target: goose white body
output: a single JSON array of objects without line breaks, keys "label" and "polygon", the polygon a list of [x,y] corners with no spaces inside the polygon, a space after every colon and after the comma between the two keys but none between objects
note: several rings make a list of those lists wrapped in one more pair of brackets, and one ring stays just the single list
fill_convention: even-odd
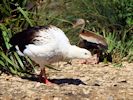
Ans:
[{"label": "goose white body", "polygon": [[[61,61],[67,59],[79,58],[80,59],[86,59],[91,57],[91,53],[88,50],[80,48],[74,45],[71,45],[68,39],[62,30],[54,26],[51,25],[47,27],[43,27],[39,28],[39,27],[28,30],[23,31],[17,34],[11,39],[10,43],[15,46],[18,48],[16,48],[19,54],[21,53],[21,54],[29,56],[29,57],[41,66],[48,64],[55,63],[53,62]],[[20,40],[17,40],[18,39]]]},{"label": "goose white body", "polygon": [[26,49],[22,52],[26,55],[30,57],[36,62],[40,64],[48,64],[59,61],[63,60],[64,56],[63,54],[65,54],[62,52],[65,52],[64,49],[68,48],[69,44],[69,41],[63,33],[64,32],[52,26],[54,28],[47,30],[41,30],[38,32],[38,36],[40,37],[36,37],[34,38],[41,41],[38,41],[34,44],[30,44],[26,45]]}]

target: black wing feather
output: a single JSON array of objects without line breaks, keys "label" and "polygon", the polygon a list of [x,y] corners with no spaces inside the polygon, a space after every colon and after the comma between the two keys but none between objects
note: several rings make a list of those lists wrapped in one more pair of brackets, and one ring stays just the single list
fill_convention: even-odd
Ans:
[{"label": "black wing feather", "polygon": [[32,27],[22,31],[22,32],[17,33],[11,38],[9,43],[14,47],[11,48],[15,48],[16,44],[18,46],[21,52],[23,52],[23,50],[24,50],[26,45],[30,44],[34,44],[34,41],[31,40],[35,39],[33,38],[37,36],[37,32],[40,30],[44,29],[48,29],[50,27],[48,26],[34,26],[36,27]]}]

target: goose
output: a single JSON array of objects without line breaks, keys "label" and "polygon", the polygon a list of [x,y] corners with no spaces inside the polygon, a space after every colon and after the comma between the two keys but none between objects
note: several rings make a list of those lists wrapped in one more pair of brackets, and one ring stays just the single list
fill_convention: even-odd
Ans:
[{"label": "goose", "polygon": [[23,56],[27,56],[31,58],[31,60],[32,60],[38,64],[39,64],[41,70],[40,73],[39,77],[43,80],[43,83],[47,84],[51,83],[47,78],[45,68],[46,65],[49,65],[53,63],[61,61],[65,61],[69,59],[87,59],[92,57],[91,52],[83,48],[81,48],[75,45],[71,45],[68,38],[66,36],[64,32],[59,28],[55,26],[51,25],[46,25],[48,26],[35,26],[27,29],[15,34],[10,40],[10,44],[13,46],[10,48],[14,48],[19,55]]},{"label": "goose", "polygon": [[[108,45],[105,39],[102,35],[99,35],[91,31],[87,30],[84,29],[85,25],[85,20],[81,18],[77,19],[73,22],[73,28],[79,27],[80,26],[81,28],[79,34],[80,39],[78,45],[79,47],[84,48],[90,51],[93,51],[94,54],[92,58],[88,60],[84,60],[80,62],[84,63],[88,63],[97,64],[99,62],[99,58],[102,53],[106,50],[107,50],[108,46]],[[92,63],[91,61],[92,59]]]}]

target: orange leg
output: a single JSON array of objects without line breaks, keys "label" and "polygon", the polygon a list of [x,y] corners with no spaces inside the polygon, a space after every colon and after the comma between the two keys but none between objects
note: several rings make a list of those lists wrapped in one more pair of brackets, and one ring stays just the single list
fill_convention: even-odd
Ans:
[{"label": "orange leg", "polygon": [[48,84],[48,85],[52,83],[47,79],[47,77],[45,72],[45,68],[42,68],[39,76],[40,82],[41,80],[44,84]]}]

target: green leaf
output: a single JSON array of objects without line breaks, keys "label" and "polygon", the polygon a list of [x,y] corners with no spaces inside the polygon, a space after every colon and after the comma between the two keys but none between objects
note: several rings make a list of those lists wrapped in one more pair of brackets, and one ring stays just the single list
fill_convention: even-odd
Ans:
[{"label": "green leaf", "polygon": [[0,65],[5,66],[5,63],[4,62],[0,60]]},{"label": "green leaf", "polygon": [[30,25],[30,26],[34,26],[33,25],[31,21],[28,17],[28,13],[25,12],[27,11],[24,11],[21,7],[17,7],[17,8],[22,14],[26,20]]},{"label": "green leaf", "polygon": [[17,65],[12,61],[2,52],[0,52],[0,55],[10,64],[15,67],[15,66],[20,67]]},{"label": "green leaf", "polygon": [[16,56],[17,61],[23,70],[25,70],[25,68],[22,61],[16,52],[14,52],[15,58]]}]

